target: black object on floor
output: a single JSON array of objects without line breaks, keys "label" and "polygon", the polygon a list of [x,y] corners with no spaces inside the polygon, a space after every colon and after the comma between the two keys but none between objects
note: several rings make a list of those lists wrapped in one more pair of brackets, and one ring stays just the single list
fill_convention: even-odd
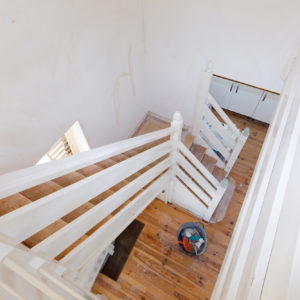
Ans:
[{"label": "black object on floor", "polygon": [[114,246],[115,246],[113,255],[109,257],[101,271],[105,275],[109,277],[114,280],[117,280],[130,254],[130,253],[134,246],[136,241],[142,230],[144,226],[144,224],[138,220],[134,220],[118,237],[115,241]]}]

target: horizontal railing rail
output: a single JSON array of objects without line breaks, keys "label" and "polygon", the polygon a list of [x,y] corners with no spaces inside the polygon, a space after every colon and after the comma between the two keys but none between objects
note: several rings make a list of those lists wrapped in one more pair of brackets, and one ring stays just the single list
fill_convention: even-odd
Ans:
[{"label": "horizontal railing rail", "polygon": [[71,185],[27,205],[17,209],[7,214],[0,218],[0,232],[14,239],[19,243],[26,239],[47,226],[98,195],[157,159],[167,154],[171,149],[171,143],[168,141],[161,144],[132,157],[124,161],[102,171],[79,181]]},{"label": "horizontal railing rail", "polygon": [[171,159],[167,158],[137,178],[133,181],[129,183],[119,190],[70,223],[47,238],[31,249],[36,252],[42,252],[48,255],[49,257],[54,258],[93,227],[100,222],[112,212],[123,204],[143,187],[152,181],[171,165]]},{"label": "horizontal railing rail", "polygon": [[198,198],[200,202],[198,207],[194,207],[194,211],[198,209],[198,215],[202,217],[206,221],[210,221],[212,215],[224,194],[227,188],[228,184],[228,179],[226,178],[220,183],[214,177],[196,157],[180,142],[179,147],[180,153],[178,153],[176,175],[181,182],[183,184]]},{"label": "horizontal railing rail", "polygon": [[168,183],[169,174],[165,173],[161,178],[153,183],[124,208],[102,226],[92,235],[84,241],[61,260],[61,262],[71,269],[76,270],[81,268],[92,258],[100,254],[125,228],[149,205],[154,198],[158,196]]},{"label": "horizontal railing rail", "polygon": [[193,129],[193,134],[196,138],[195,141],[205,147],[208,154],[217,160],[217,165],[225,170],[227,174],[229,173],[237,159],[250,133],[249,128],[245,129],[241,132],[232,121],[221,107],[210,93],[209,91],[211,83],[212,73],[212,66],[210,63],[207,69],[203,74],[194,122]]},{"label": "horizontal railing rail", "polygon": [[[39,291],[43,296],[47,296],[51,299],[59,299],[63,300],[70,299],[84,300],[89,299],[98,300],[102,298],[78,287],[60,277],[48,268],[50,266],[55,270],[62,267],[57,263],[54,264],[52,261],[47,261],[44,257],[38,256],[28,250],[17,248],[15,248],[13,252],[2,260],[3,267],[6,275],[0,283],[0,287],[4,288],[6,292],[17,299],[32,299],[36,294],[35,290]],[[46,263],[43,268],[37,268],[33,265],[28,264],[27,262],[33,259],[40,261],[45,261]],[[31,296],[25,292],[28,291],[28,286],[31,287]],[[11,281],[15,279],[15,284]],[[13,274],[15,274],[15,278],[13,278]],[[20,281],[24,279],[24,283]]]},{"label": "horizontal railing rail", "polygon": [[[0,176],[0,197],[10,196],[29,188],[89,166],[108,160],[106,167],[97,167],[98,172],[92,174],[55,191],[5,214],[0,217],[0,263],[15,273],[21,272],[21,277],[35,288],[51,298],[65,299],[63,295],[76,299],[85,299],[81,291],[82,288],[90,288],[97,272],[104,262],[107,255],[112,254],[113,242],[118,236],[156,197],[177,204],[208,221],[226,190],[226,179],[220,183],[184,145],[181,141],[182,121],[181,113],[176,112],[171,127],[148,134],[123,141],[55,161]],[[30,249],[22,244],[35,235],[60,220],[60,227],[50,235],[50,231]],[[64,218],[77,209],[75,216],[68,221]],[[179,202],[176,190],[183,196]],[[1,286],[9,293],[9,286]],[[59,294],[53,287],[63,291]],[[46,285],[47,281],[51,282],[51,286]],[[94,201],[100,195],[101,200]],[[84,205],[88,207],[81,210]],[[74,289],[74,285],[79,287]]]},{"label": "horizontal railing rail", "polygon": [[173,128],[167,128],[140,136],[135,137],[91,150],[63,158],[57,161],[52,161],[44,164],[31,167],[16,171],[0,176],[0,198],[3,198],[42,183],[64,175],[108,158],[157,140],[168,136],[175,132]]}]

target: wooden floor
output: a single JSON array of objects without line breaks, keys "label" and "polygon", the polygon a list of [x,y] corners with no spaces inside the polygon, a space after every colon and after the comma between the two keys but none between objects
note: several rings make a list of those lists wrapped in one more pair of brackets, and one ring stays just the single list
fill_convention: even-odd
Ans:
[{"label": "wooden floor", "polygon": [[217,224],[204,225],[208,235],[209,243],[206,253],[199,257],[188,257],[180,251],[177,244],[177,230],[184,222],[194,222],[199,220],[182,210],[165,204],[159,200],[155,200],[138,218],[145,226],[117,282],[101,274],[98,277],[93,289],[94,293],[104,294],[110,299],[178,299],[182,300],[189,299],[209,299],[216,280],[242,204],[268,127],[266,124],[249,120],[236,114],[228,113],[231,118],[238,127],[242,129],[249,127],[251,131],[247,142],[230,174],[236,180],[236,188],[226,216],[223,221]]}]

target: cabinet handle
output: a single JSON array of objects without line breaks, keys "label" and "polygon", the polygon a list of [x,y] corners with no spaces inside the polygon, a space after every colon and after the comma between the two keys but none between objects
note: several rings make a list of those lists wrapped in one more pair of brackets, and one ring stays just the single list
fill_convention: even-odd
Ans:
[{"label": "cabinet handle", "polygon": [[238,93],[239,88],[239,84],[236,89],[236,93]]},{"label": "cabinet handle", "polygon": [[232,92],[233,87],[234,83],[233,82],[230,88],[230,92]]},{"label": "cabinet handle", "polygon": [[264,98],[263,96],[262,102],[264,102],[267,96],[267,93],[265,93]]}]

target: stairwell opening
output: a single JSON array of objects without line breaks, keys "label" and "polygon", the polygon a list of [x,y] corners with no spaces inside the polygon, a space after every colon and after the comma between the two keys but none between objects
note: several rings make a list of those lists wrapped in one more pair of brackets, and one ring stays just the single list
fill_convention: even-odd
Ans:
[{"label": "stairwell opening", "polygon": [[36,164],[38,165],[54,160],[58,160],[58,159],[82,152],[90,150],[90,148],[79,121],[76,121],[66,132],[46,153]]}]

